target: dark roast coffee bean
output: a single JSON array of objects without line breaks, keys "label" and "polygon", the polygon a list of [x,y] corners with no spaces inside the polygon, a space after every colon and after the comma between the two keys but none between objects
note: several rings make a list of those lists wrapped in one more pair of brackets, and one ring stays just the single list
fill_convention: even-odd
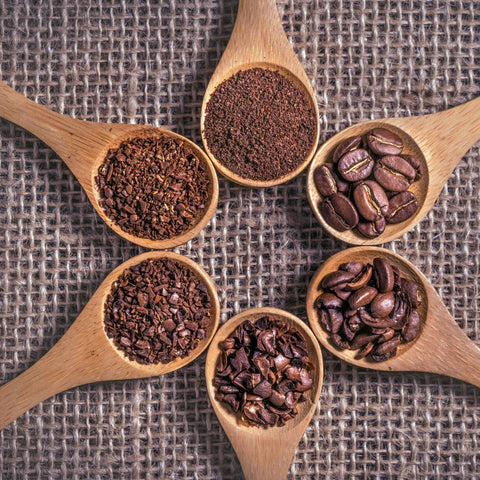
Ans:
[{"label": "dark roast coffee bean", "polygon": [[342,141],[337,147],[334,152],[333,158],[333,162],[336,163],[342,156],[351,151],[357,149],[360,145],[362,140],[361,136],[353,136],[355,137],[350,137]]},{"label": "dark roast coffee bean", "polygon": [[338,334],[335,334],[331,335],[330,339],[333,345],[337,348],[341,350],[349,349],[350,345],[348,341],[342,339],[342,336]]},{"label": "dark roast coffee bean", "polygon": [[388,212],[389,202],[386,194],[382,187],[378,183],[371,180],[367,180],[359,183],[355,188],[353,192],[353,199],[359,213],[365,220],[374,221],[382,217]]},{"label": "dark roast coffee bean", "polygon": [[394,285],[394,272],[391,265],[384,257],[378,257],[373,260],[374,274],[377,288],[380,293],[384,293],[392,290]]},{"label": "dark roast coffee bean", "polygon": [[352,261],[353,262],[344,263],[339,266],[339,270],[342,270],[354,273],[356,275],[362,271],[366,265],[362,262]]},{"label": "dark roast coffee bean", "polygon": [[355,350],[362,347],[368,343],[376,340],[379,336],[379,335],[374,334],[370,333],[362,332],[357,334],[351,343],[350,346],[351,349]]},{"label": "dark roast coffee bean", "polygon": [[346,290],[342,288],[334,288],[333,291],[337,297],[338,297],[343,300],[347,300],[351,294],[352,292],[348,290]]},{"label": "dark roast coffee bean", "polygon": [[362,235],[368,238],[376,238],[384,232],[386,224],[386,221],[384,215],[376,220],[371,222],[359,221],[356,228]]},{"label": "dark roast coffee bean", "polygon": [[332,308],[327,308],[327,312],[329,319],[330,331],[333,333],[338,333],[340,330],[344,321],[344,318],[340,310]]},{"label": "dark roast coffee bean", "polygon": [[398,194],[389,199],[389,210],[386,219],[388,223],[395,224],[400,223],[408,219],[413,216],[416,212],[418,207],[418,203],[416,198],[414,194],[410,191],[406,191]]},{"label": "dark roast coffee bean", "polygon": [[348,302],[351,309],[357,309],[361,307],[369,304],[374,299],[378,292],[376,288],[370,286],[366,286],[356,291],[349,297]]},{"label": "dark roast coffee bean", "polygon": [[358,314],[355,314],[346,321],[348,325],[350,330],[354,332],[358,332],[362,327],[363,324]]},{"label": "dark roast coffee bean", "polygon": [[314,172],[314,182],[316,187],[318,191],[323,197],[327,197],[336,193],[344,193],[348,190],[348,185],[346,182],[339,178],[334,169],[334,165],[330,163],[327,163],[316,168]]},{"label": "dark roast coffee bean", "polygon": [[[335,308],[339,309],[343,307],[343,302],[340,298],[333,294],[329,292],[323,292],[317,299],[317,305],[319,308],[323,307],[328,309],[329,308]],[[393,304],[392,307],[393,309]]]},{"label": "dark roast coffee bean", "polygon": [[351,201],[343,194],[337,193],[323,200],[320,207],[321,213],[326,222],[335,229],[340,231],[351,230],[357,225],[359,219],[357,211]]},{"label": "dark roast coffee bean", "polygon": [[370,280],[372,276],[373,269],[371,265],[365,265],[363,269],[355,276],[353,280],[348,283],[345,288],[347,290],[354,291],[359,289],[367,285]]},{"label": "dark roast coffee bean", "polygon": [[384,293],[379,293],[373,300],[370,305],[370,311],[373,317],[385,317],[389,315],[392,311],[395,305],[394,293],[392,291]]},{"label": "dark roast coffee bean", "polygon": [[369,357],[372,361],[377,362],[383,362],[392,358],[397,354],[397,348],[394,348],[387,353],[385,354],[379,354],[375,352],[375,346],[374,348],[371,352]]},{"label": "dark roast coffee bean", "polygon": [[362,321],[364,325],[374,328],[393,328],[396,324],[395,320],[389,317],[381,317],[379,318],[371,316],[366,310],[365,308],[360,308],[358,311],[359,316]]},{"label": "dark roast coffee bean", "polygon": [[356,182],[367,178],[372,172],[374,165],[374,161],[368,152],[363,149],[357,149],[352,151],[351,151],[342,156],[338,162],[337,167],[339,174],[346,180],[350,182]]},{"label": "dark roast coffee bean", "polygon": [[360,359],[364,358],[368,355],[369,355],[373,348],[375,344],[373,342],[369,342],[361,348],[360,348],[355,356],[356,359]]},{"label": "dark roast coffee bean", "polygon": [[356,331],[351,330],[348,322],[343,322],[342,329],[343,336],[349,341],[352,341],[356,334]]},{"label": "dark roast coffee bean", "polygon": [[376,345],[373,350],[372,353],[379,356],[388,354],[390,352],[395,349],[400,345],[401,341],[401,340],[400,336],[395,336],[389,340],[380,344]]},{"label": "dark roast coffee bean", "polygon": [[418,292],[418,284],[414,281],[410,279],[402,277],[400,280],[400,288],[407,296],[413,308],[417,307],[421,304]]},{"label": "dark roast coffee bean", "polygon": [[382,343],[392,339],[395,334],[396,333],[394,329],[390,328],[385,328],[383,333],[382,331],[380,338],[378,339],[378,343]]},{"label": "dark roast coffee bean", "polygon": [[403,146],[403,141],[399,136],[389,130],[382,128],[375,128],[367,136],[367,145],[376,155],[396,155],[402,152]]},{"label": "dark roast coffee bean", "polygon": [[402,155],[403,158],[412,166],[416,173],[414,180],[415,181],[419,180],[423,175],[423,169],[422,164],[419,159],[413,156],[407,155]]},{"label": "dark roast coffee bean", "polygon": [[392,320],[396,323],[391,327],[397,330],[401,330],[406,322],[410,311],[406,295],[401,292],[397,292],[395,299],[395,303],[393,311],[391,315]]},{"label": "dark roast coffee bean", "polygon": [[374,169],[374,176],[377,181],[382,187],[391,192],[399,192],[407,190],[415,178],[416,172],[414,168],[403,158],[399,156],[385,156],[378,160]]},{"label": "dark roast coffee bean", "polygon": [[402,329],[402,336],[405,342],[409,342],[413,340],[418,335],[420,328],[420,318],[417,310],[412,310],[407,320],[407,321]]},{"label": "dark roast coffee bean", "polygon": [[321,282],[321,288],[326,290],[327,289],[332,289],[338,287],[344,287],[350,281],[355,277],[355,274],[351,272],[336,270],[338,271],[331,272],[324,277]]}]

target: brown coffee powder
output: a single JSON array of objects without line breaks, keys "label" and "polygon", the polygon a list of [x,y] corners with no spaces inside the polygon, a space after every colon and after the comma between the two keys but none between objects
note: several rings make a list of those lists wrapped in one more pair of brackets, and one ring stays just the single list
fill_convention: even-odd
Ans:
[{"label": "brown coffee powder", "polygon": [[109,150],[95,180],[100,196],[100,205],[104,210],[105,214],[126,232],[139,237],[154,240],[161,240],[174,237],[186,231],[196,223],[204,210],[208,198],[210,181],[206,164],[194,154],[190,147],[180,140],[164,135],[165,136],[136,137],[123,142],[117,148]]},{"label": "brown coffee powder", "polygon": [[224,81],[216,88],[207,104],[204,125],[204,134],[208,147],[217,160],[231,171],[244,178],[261,181],[266,181],[282,177],[296,169],[305,159],[312,146],[316,131],[316,116],[304,92],[283,75],[278,72],[260,68],[241,71]]},{"label": "brown coffee powder", "polygon": [[206,335],[211,316],[211,301],[206,284],[187,266],[169,259],[149,259],[125,270],[113,285],[110,293],[107,297],[104,310],[104,325],[107,335],[119,349],[123,351],[129,359],[144,364],[167,363],[178,357],[186,357]]}]

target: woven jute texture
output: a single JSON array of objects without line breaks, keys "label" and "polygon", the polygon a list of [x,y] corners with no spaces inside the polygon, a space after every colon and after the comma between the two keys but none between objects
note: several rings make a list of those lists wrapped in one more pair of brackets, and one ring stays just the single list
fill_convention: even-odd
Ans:
[{"label": "woven jute texture", "polygon": [[[203,92],[232,31],[238,2],[229,0],[94,1],[0,0],[0,78],[27,97],[56,111],[86,120],[151,124],[170,128],[200,143],[199,118]],[[480,2],[464,1],[283,0],[277,2],[285,31],[314,85],[320,108],[321,142],[348,125],[367,119],[434,113],[480,96]],[[78,387],[57,395],[36,406],[0,432],[0,476],[4,479],[242,479],[241,467],[207,400],[203,355],[187,368],[161,377],[135,381],[117,381]],[[10,381],[43,356],[61,337],[109,271],[141,250],[125,241],[107,228],[93,209],[76,179],[52,150],[25,130],[0,120],[0,383]],[[318,409],[296,452],[289,475],[291,479],[480,478],[480,390],[462,382],[432,374],[384,373],[352,367],[325,351],[325,378]],[[215,218],[197,238],[175,250],[199,262],[214,278],[221,298],[222,322],[247,307],[272,306],[284,308],[306,320],[305,299],[308,282],[322,261],[346,246],[322,231],[307,204],[304,174],[285,186],[251,191],[220,178],[220,199]],[[480,244],[479,143],[461,160],[430,214],[406,236],[385,246],[412,261],[431,281],[461,328],[480,346]]]}]

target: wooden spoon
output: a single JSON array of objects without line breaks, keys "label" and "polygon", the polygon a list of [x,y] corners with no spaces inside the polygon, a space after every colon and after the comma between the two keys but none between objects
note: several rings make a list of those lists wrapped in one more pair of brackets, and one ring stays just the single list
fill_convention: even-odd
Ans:
[{"label": "wooden spoon", "polygon": [[[203,100],[201,114],[201,132],[204,147],[218,171],[228,179],[242,185],[250,187],[265,187],[285,183],[292,179],[305,169],[313,157],[318,141],[320,129],[318,117],[318,108],[314,91],[303,67],[295,54],[285,33],[277,10],[275,0],[239,0],[239,5],[235,25],[228,44],[208,84]],[[218,85],[238,72],[258,67],[277,71],[285,76],[304,92],[314,110],[317,123],[316,133],[311,148],[303,162],[293,171],[281,177],[266,181],[253,180],[240,176],[224,166],[221,162],[217,160],[210,150],[207,143],[204,129],[207,103]]]},{"label": "wooden spoon", "polygon": [[[431,284],[415,266],[395,253],[378,247],[356,247],[341,251],[331,257],[318,269],[310,283],[307,295],[307,314],[311,327],[319,341],[330,351],[347,362],[366,368],[390,371],[415,371],[436,373],[456,378],[480,387],[480,350],[465,334],[452,317]],[[412,279],[419,284],[419,292],[422,302],[418,310],[422,323],[421,330],[416,339],[409,343],[400,345],[396,356],[384,362],[375,362],[365,359],[355,360],[356,351],[336,349],[330,342],[328,333],[321,327],[314,302],[322,291],[319,286],[323,277],[330,272],[337,270],[340,264],[352,261],[373,262],[374,257],[383,257],[399,268],[401,275]]]},{"label": "wooden spoon", "polygon": [[[212,341],[207,354],[205,373],[208,393],[216,415],[234,448],[242,467],[246,480],[280,480],[286,477],[296,448],[316,409],[320,394],[323,377],[323,362],[320,348],[313,334],[305,323],[295,316],[285,311],[274,308],[258,308],[245,311],[235,316],[220,328]],[[247,320],[255,321],[267,315],[276,319],[281,319],[287,321],[291,327],[301,332],[306,340],[311,363],[315,366],[316,372],[313,376],[313,385],[311,390],[307,392],[307,400],[298,405],[299,412],[296,417],[286,422],[284,426],[264,428],[247,425],[238,420],[234,412],[225,404],[216,399],[213,383],[217,362],[220,354],[219,343],[226,339],[240,324]]]},{"label": "wooden spoon", "polygon": [[[439,195],[454,169],[465,154],[480,137],[480,97],[449,110],[429,115],[405,118],[390,118],[363,122],[345,129],[331,138],[319,148],[311,164],[307,178],[307,193],[311,208],[324,229],[334,236],[347,243],[358,245],[374,245],[392,241],[414,227],[429,211]],[[410,219],[398,224],[387,224],[384,233],[373,239],[368,239],[355,231],[339,232],[324,221],[319,208],[321,197],[314,186],[313,173],[318,166],[332,161],[333,153],[336,147],[343,139],[357,135],[363,135],[374,128],[386,128],[398,134],[404,142],[404,153],[415,156],[421,161],[424,173],[420,180],[413,183],[409,190],[416,195],[418,202],[418,211]]]},{"label": "wooden spoon", "polygon": [[[201,267],[191,260],[181,255],[171,252],[152,251],[133,257],[119,266],[107,276],[69,329],[53,348],[34,365],[10,382],[0,387],[0,396],[2,407],[0,411],[0,429],[7,425],[27,410],[55,394],[76,386],[97,381],[140,378],[161,375],[179,369],[197,358],[207,347],[216,332],[219,321],[220,307],[217,292],[211,279]],[[143,365],[127,358],[106,335],[103,322],[104,304],[112,285],[124,270],[145,260],[167,258],[184,265],[192,270],[206,285],[212,302],[211,319],[205,339],[201,340],[197,348],[191,351],[189,355],[183,358],[177,358],[166,364],[157,364]]]},{"label": "wooden spoon", "polygon": [[[218,200],[218,182],[215,170],[207,156],[197,145],[180,135],[161,128],[141,125],[97,123],[79,120],[54,112],[28,99],[0,81],[0,116],[28,130],[50,146],[65,162],[82,186],[92,204],[107,225],[124,238],[143,247],[154,249],[163,249],[172,248],[187,242],[198,234],[206,225],[214,214]],[[99,202],[100,197],[95,185],[94,179],[109,149],[117,147],[121,142],[130,138],[142,136],[165,136],[165,135],[181,141],[188,145],[199,159],[206,164],[210,182],[208,199],[203,213],[189,229],[178,236],[162,240],[152,240],[136,236],[126,232],[106,216]]]}]

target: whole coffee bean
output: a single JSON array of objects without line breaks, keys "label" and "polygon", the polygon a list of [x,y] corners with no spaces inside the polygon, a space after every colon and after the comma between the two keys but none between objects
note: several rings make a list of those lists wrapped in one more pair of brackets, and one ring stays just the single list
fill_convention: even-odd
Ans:
[{"label": "whole coffee bean", "polygon": [[378,160],[374,169],[374,176],[377,181],[382,187],[391,192],[399,192],[407,190],[415,178],[416,172],[407,160],[399,156],[385,156]]},{"label": "whole coffee bean", "polygon": [[352,292],[348,290],[343,289],[345,288],[337,287],[339,288],[334,288],[333,291],[337,297],[338,297],[343,300],[347,300],[351,294]]},{"label": "whole coffee bean", "polygon": [[395,300],[394,293],[391,291],[384,293],[379,293],[373,300],[370,305],[370,310],[371,314],[375,317],[385,317],[389,315],[392,311],[395,305]]},{"label": "whole coffee bean", "polygon": [[406,295],[401,292],[397,293],[395,296],[395,303],[391,317],[395,324],[391,327],[397,330],[401,330],[405,324],[407,320],[410,313],[410,309],[408,303]]},{"label": "whole coffee bean", "polygon": [[365,308],[361,308],[358,310],[358,314],[363,324],[369,327],[376,328],[393,328],[396,324],[395,320],[389,317],[381,317],[377,318],[369,314]]},{"label": "whole coffee bean", "polygon": [[355,350],[362,347],[368,343],[374,341],[380,336],[375,334],[364,332],[359,332],[355,337],[351,343],[350,346],[351,349]]},{"label": "whole coffee bean", "polygon": [[[329,308],[335,308],[340,309],[343,305],[343,300],[338,297],[334,294],[329,292],[324,292],[317,298],[316,303],[319,308],[323,307],[328,309]],[[392,307],[393,309],[393,304]]]},{"label": "whole coffee bean", "polygon": [[394,329],[390,328],[385,328],[383,332],[378,340],[378,343],[382,343],[392,339],[395,334],[396,333]]},{"label": "whole coffee bean", "polygon": [[349,297],[348,302],[351,309],[357,309],[364,306],[368,305],[374,299],[378,292],[376,288],[370,286],[366,286],[356,291]]},{"label": "whole coffee bean", "polygon": [[401,342],[401,339],[399,335],[397,335],[389,340],[375,346],[372,353],[376,355],[385,355],[389,353],[393,350],[396,349]]},{"label": "whole coffee bean", "polygon": [[415,181],[419,180],[423,175],[423,169],[422,164],[419,159],[413,156],[409,155],[402,155],[402,156],[414,169],[416,173],[414,180]]},{"label": "whole coffee bean", "polygon": [[407,296],[410,301],[411,305],[415,308],[419,306],[421,302],[418,293],[418,284],[414,281],[410,279],[402,277],[400,280],[400,288]]},{"label": "whole coffee bean", "polygon": [[336,193],[345,193],[348,188],[348,184],[340,178],[335,171],[333,164],[327,163],[316,168],[314,172],[314,182],[318,191],[323,197],[327,197]]},{"label": "whole coffee bean", "polygon": [[357,261],[351,261],[353,262],[344,263],[339,266],[339,270],[342,270],[354,273],[356,275],[362,271],[365,267],[365,263]]},{"label": "whole coffee bean", "polygon": [[371,222],[359,221],[356,228],[362,235],[368,238],[376,238],[384,232],[386,225],[386,221],[384,215],[376,220]]},{"label": "whole coffee bean", "polygon": [[333,333],[338,333],[340,330],[344,322],[344,318],[340,310],[332,308],[328,308],[327,313],[329,318],[330,330]]},{"label": "whole coffee bean", "polygon": [[373,269],[371,265],[365,265],[363,269],[356,275],[352,281],[348,282],[344,289],[354,291],[359,289],[367,285],[370,280],[372,276]]},{"label": "whole coffee bean", "polygon": [[368,355],[369,355],[373,348],[375,344],[373,342],[369,342],[360,349],[355,356],[356,359],[360,359],[364,358]]},{"label": "whole coffee bean", "polygon": [[321,288],[326,290],[327,289],[332,289],[337,287],[341,288],[345,287],[348,282],[352,280],[356,275],[352,272],[343,271],[339,270],[331,272],[324,277],[321,282]]},{"label": "whole coffee bean", "polygon": [[416,212],[418,207],[418,203],[416,198],[414,194],[410,191],[406,191],[398,194],[389,199],[389,210],[386,216],[386,220],[388,223],[395,224],[400,223],[408,219],[413,216]]},{"label": "whole coffee bean", "polygon": [[369,357],[372,361],[377,362],[383,362],[392,358],[397,354],[397,348],[394,348],[385,354],[379,354],[375,352],[375,349],[372,350]]},{"label": "whole coffee bean", "polygon": [[420,318],[417,310],[412,310],[407,320],[407,321],[402,329],[402,336],[405,342],[409,342],[413,340],[418,334],[420,329]]},{"label": "whole coffee bean", "polygon": [[321,213],[326,222],[335,229],[339,231],[352,230],[358,223],[359,219],[357,211],[351,201],[344,194],[337,193],[323,200],[320,207]]},{"label": "whole coffee bean", "polygon": [[333,345],[337,348],[341,350],[349,349],[350,345],[348,341],[344,340],[343,339],[341,335],[337,334],[330,335],[330,339]]},{"label": "whole coffee bean", "polygon": [[334,152],[333,158],[333,162],[336,163],[344,155],[350,151],[357,149],[360,145],[362,140],[362,136],[353,136],[355,137],[350,137],[342,141],[337,147]]},{"label": "whole coffee bean", "polygon": [[358,149],[351,151],[342,156],[338,162],[337,168],[340,175],[346,180],[350,182],[356,182],[367,178],[372,172],[374,165],[374,161],[370,155],[369,152],[363,149]]},{"label": "whole coffee bean", "polygon": [[353,199],[359,213],[365,220],[374,221],[382,217],[388,212],[389,202],[386,194],[382,187],[377,182],[369,180],[358,183],[353,192]]},{"label": "whole coffee bean", "polygon": [[373,262],[374,272],[375,279],[377,288],[380,293],[384,293],[392,290],[394,285],[394,272],[392,266],[385,258],[381,257],[376,257]]},{"label": "whole coffee bean", "polygon": [[342,328],[342,332],[344,337],[349,341],[353,340],[356,334],[356,331],[351,330],[348,322],[344,322]]},{"label": "whole coffee bean", "polygon": [[399,136],[389,130],[382,128],[375,128],[367,136],[367,145],[376,155],[396,155],[402,152],[403,146],[403,141]]}]

